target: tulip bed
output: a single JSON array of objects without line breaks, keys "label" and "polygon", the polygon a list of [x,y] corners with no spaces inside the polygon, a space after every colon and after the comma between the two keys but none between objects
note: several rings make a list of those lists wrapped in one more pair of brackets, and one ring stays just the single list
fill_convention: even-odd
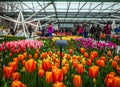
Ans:
[{"label": "tulip bed", "polygon": [[117,44],[109,43],[98,43],[93,40],[94,39],[87,38],[89,39],[79,38],[75,38],[71,40],[68,40],[68,44],[67,46],[63,48],[62,57],[62,68],[60,68],[60,53],[59,48],[55,46],[55,40],[45,38],[42,42],[40,41],[29,40],[25,41],[26,40],[18,41],[13,41],[5,43],[0,44],[1,60],[2,67],[3,69],[1,83],[2,81],[1,87],[120,87],[120,76],[119,78],[120,72],[120,55],[115,53],[116,45]]}]

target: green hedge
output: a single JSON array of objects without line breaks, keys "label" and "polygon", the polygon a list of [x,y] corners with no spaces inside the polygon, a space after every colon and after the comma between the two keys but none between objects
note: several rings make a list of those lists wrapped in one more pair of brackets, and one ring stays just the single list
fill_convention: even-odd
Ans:
[{"label": "green hedge", "polygon": [[16,36],[0,36],[0,43],[5,42],[13,41],[22,40],[26,38],[24,37],[18,36],[20,37]]}]

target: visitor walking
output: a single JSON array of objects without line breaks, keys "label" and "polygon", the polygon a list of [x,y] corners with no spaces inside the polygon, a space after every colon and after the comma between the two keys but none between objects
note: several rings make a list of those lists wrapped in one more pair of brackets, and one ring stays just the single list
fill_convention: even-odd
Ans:
[{"label": "visitor walking", "polygon": [[110,22],[108,22],[104,27],[104,32],[106,36],[106,40],[104,41],[109,42],[110,40],[111,30],[112,30]]},{"label": "visitor walking", "polygon": [[48,36],[51,37],[52,37],[53,29],[53,27],[51,23],[49,23],[48,28]]},{"label": "visitor walking", "polygon": [[29,36],[30,39],[32,35],[32,27],[31,24],[28,28]]}]

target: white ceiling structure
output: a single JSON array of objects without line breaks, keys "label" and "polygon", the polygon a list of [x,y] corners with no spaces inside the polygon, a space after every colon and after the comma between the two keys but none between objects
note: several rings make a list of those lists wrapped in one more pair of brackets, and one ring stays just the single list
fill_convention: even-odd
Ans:
[{"label": "white ceiling structure", "polygon": [[68,1],[60,2],[61,1],[57,2],[39,2],[38,1],[32,2],[26,2],[20,1],[22,2],[0,2],[0,5],[1,15],[6,15],[12,17],[17,18],[19,11],[23,12],[24,17],[26,18],[30,16],[34,13],[38,12],[37,14],[32,17],[32,19],[37,18],[42,18],[51,15],[55,14],[55,16],[50,17],[46,19],[42,19],[41,21],[57,20],[59,22],[65,23],[72,22],[92,21],[104,22],[108,21],[112,21],[114,20],[119,23],[120,19],[120,3],[118,2],[72,2]]}]

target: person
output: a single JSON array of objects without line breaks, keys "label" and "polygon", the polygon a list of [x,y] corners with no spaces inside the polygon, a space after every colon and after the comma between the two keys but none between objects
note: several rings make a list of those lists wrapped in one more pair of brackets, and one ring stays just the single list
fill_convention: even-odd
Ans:
[{"label": "person", "polygon": [[97,41],[99,42],[100,36],[100,32],[102,31],[100,26],[99,25],[98,23],[96,30],[95,31],[95,36]]},{"label": "person", "polygon": [[88,38],[88,34],[90,29],[89,28],[88,24],[85,22],[83,25],[83,33],[85,38]]},{"label": "person", "polygon": [[91,38],[93,38],[95,36],[96,24],[93,23],[91,29],[90,30]]},{"label": "person", "polygon": [[104,41],[109,42],[110,40],[111,30],[112,30],[110,22],[108,20],[108,22],[104,27],[104,32],[106,36],[106,40]]},{"label": "person", "polygon": [[51,23],[49,23],[48,28],[48,36],[51,37],[52,37],[53,29],[53,27]]},{"label": "person", "polygon": [[28,28],[29,36],[30,39],[32,35],[32,27],[31,24]]},{"label": "person", "polygon": [[120,30],[118,26],[116,26],[116,29],[115,27],[114,31],[116,34],[117,36]]},{"label": "person", "polygon": [[83,29],[81,25],[79,25],[77,32],[78,37],[80,34],[82,37]]}]

